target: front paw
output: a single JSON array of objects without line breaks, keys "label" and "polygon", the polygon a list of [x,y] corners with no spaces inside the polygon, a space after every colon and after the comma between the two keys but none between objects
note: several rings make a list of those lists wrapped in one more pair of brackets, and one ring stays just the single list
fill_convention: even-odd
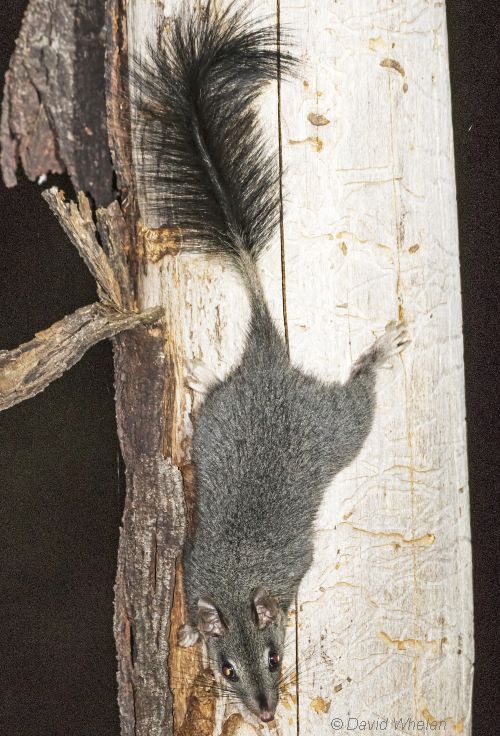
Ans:
[{"label": "front paw", "polygon": [[177,636],[177,642],[180,647],[189,647],[193,646],[197,643],[200,638],[200,634],[197,628],[187,624],[182,626],[178,629]]}]

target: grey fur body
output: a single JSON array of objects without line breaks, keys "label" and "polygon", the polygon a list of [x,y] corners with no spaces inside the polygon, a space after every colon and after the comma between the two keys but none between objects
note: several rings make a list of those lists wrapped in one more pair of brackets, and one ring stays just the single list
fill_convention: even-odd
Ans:
[{"label": "grey fur body", "polygon": [[[193,457],[196,475],[197,503],[196,532],[185,559],[186,585],[190,615],[195,618],[197,601],[201,594],[227,601],[233,596],[237,604],[249,599],[249,591],[261,585],[278,597],[286,612],[292,602],[299,583],[312,562],[313,542],[312,526],[324,491],[334,476],[357,455],[370,429],[375,406],[374,363],[369,363],[345,384],[328,384],[306,375],[290,363],[284,343],[266,311],[264,318],[253,315],[245,350],[241,362],[225,381],[211,388],[196,420],[193,442]],[[232,596],[228,596],[227,581],[231,581]]]}]

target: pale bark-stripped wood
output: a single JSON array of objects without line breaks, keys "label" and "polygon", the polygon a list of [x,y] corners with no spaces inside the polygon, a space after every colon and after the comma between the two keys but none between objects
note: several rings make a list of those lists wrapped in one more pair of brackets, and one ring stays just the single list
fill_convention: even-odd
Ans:
[{"label": "pale bark-stripped wood", "polygon": [[362,721],[388,718],[386,733],[398,734],[394,719],[440,723],[450,733],[469,733],[473,659],[471,561],[467,482],[460,290],[445,8],[442,2],[387,3],[376,0],[330,3],[281,0],[281,22],[293,28],[304,64],[302,78],[282,91],[282,126],[289,198],[285,223],[288,328],[292,359],[324,377],[338,377],[390,319],[406,318],[414,342],[379,380],[379,406],[373,431],[358,459],[334,481],[319,514],[315,564],[299,590],[299,733],[331,735],[334,716],[344,721],[340,733],[347,733],[348,717]]},{"label": "pale bark-stripped wood", "polygon": [[[293,678],[278,711],[275,733],[331,733],[333,716],[357,719],[389,718],[388,733],[394,718],[445,722],[455,732],[468,732],[472,659],[470,559],[456,219],[444,8],[441,3],[386,6],[373,0],[331,6],[312,0],[306,4],[288,0],[279,7],[281,23],[293,29],[297,48],[304,61],[302,78],[281,88],[282,131],[287,203],[284,227],[288,326],[292,359],[328,379],[343,376],[354,358],[392,318],[404,317],[410,322],[415,344],[380,380],[379,410],[374,430],[360,458],[333,483],[319,518],[316,563],[300,590],[298,660],[298,704]],[[238,356],[247,309],[239,284],[219,265],[191,254],[174,255],[166,237],[163,254],[156,235],[145,227],[143,253],[155,253],[139,281],[141,306],[162,300],[169,316],[166,349],[174,378],[164,449],[185,469],[189,463],[190,411],[195,400],[183,384],[186,358],[202,359],[214,370],[226,370]],[[186,706],[197,671],[192,654],[175,650],[170,660],[177,728],[183,733],[255,733],[258,729],[249,715],[225,717],[220,705],[213,723],[204,711],[197,721]],[[145,38],[155,32],[158,4],[137,0],[129,4],[129,47],[134,54],[143,50]],[[278,318],[282,315],[279,255],[275,247],[263,263],[266,291]],[[269,101],[261,110],[266,122],[276,119],[276,107]],[[162,225],[147,218],[147,195],[140,193],[142,215],[150,227]],[[173,613],[173,634],[183,615],[178,602]],[[275,9],[272,3],[256,4],[256,12]],[[166,2],[166,15],[177,5]]]}]

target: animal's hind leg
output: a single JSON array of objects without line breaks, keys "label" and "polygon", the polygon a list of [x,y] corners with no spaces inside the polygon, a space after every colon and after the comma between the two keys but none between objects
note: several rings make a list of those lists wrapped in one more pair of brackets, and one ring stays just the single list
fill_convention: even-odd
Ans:
[{"label": "animal's hind leg", "polygon": [[410,341],[410,337],[405,323],[390,322],[386,327],[385,334],[380,337],[365,351],[360,356],[353,365],[351,373],[351,378],[365,371],[380,367],[392,357],[400,353]]},{"label": "animal's hind leg", "polygon": [[341,406],[343,411],[339,414],[335,413],[325,424],[330,427],[331,435],[330,445],[332,449],[331,459],[336,472],[350,463],[360,451],[371,428],[375,411],[376,401],[376,370],[395,355],[402,351],[409,341],[409,337],[405,324],[393,322],[387,325],[385,334],[379,338],[364,352],[360,356],[354,364],[347,382],[341,387],[335,387],[334,394],[337,398],[336,407]]}]

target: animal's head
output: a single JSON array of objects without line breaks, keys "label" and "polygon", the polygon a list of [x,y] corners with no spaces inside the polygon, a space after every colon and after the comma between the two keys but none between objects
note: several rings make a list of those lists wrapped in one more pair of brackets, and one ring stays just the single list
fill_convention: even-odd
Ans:
[{"label": "animal's head", "polygon": [[279,685],[284,642],[286,617],[277,600],[261,587],[257,587],[250,595],[248,601],[236,606],[220,608],[210,598],[199,598],[198,603],[198,621],[196,627],[184,626],[179,630],[179,644],[189,647],[202,637],[206,644],[211,667],[220,677],[231,696],[236,697],[253,713],[266,723],[273,720],[279,696]]}]

